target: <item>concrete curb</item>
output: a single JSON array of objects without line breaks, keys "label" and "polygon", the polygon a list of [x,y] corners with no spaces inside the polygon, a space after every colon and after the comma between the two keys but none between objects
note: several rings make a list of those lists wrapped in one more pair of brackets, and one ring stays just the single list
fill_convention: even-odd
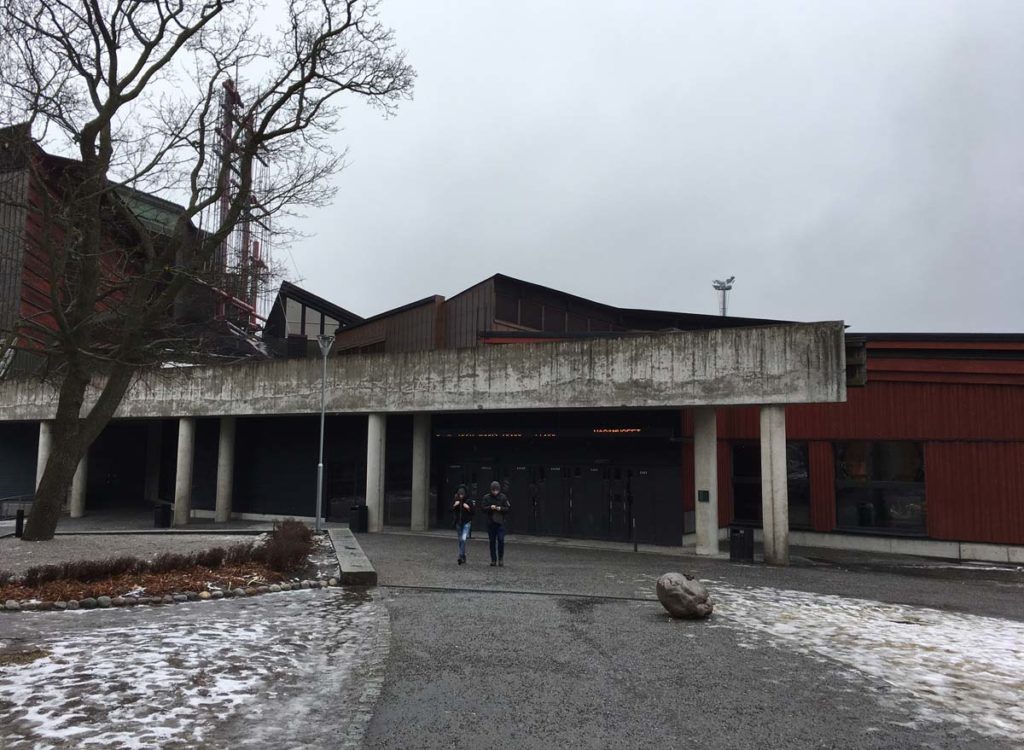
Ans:
[{"label": "concrete curb", "polygon": [[327,528],[326,532],[335,552],[340,571],[340,581],[342,585],[361,586],[378,586],[378,574],[364,553],[354,535],[350,530],[342,528]]}]

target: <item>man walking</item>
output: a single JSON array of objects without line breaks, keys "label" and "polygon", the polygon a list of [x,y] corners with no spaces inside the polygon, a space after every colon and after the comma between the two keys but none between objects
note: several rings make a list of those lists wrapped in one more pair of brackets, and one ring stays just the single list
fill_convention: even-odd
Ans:
[{"label": "man walking", "polygon": [[490,491],[480,503],[488,514],[488,531],[491,561],[490,566],[503,566],[505,530],[505,518],[511,508],[509,500],[505,494],[501,492],[501,485],[495,480],[490,486]]},{"label": "man walking", "polygon": [[455,516],[455,526],[458,538],[458,558],[457,563],[461,565],[466,563],[466,541],[470,532],[475,505],[474,501],[468,498],[465,485],[460,485],[456,492],[452,508]]}]

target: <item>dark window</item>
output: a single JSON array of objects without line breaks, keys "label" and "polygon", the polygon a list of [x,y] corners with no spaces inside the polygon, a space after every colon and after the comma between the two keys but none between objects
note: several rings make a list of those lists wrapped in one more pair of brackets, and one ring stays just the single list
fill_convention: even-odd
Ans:
[{"label": "dark window", "polygon": [[[758,524],[762,523],[761,459],[759,443],[740,443],[732,445],[734,516],[737,521]],[[810,528],[810,509],[809,471],[807,445],[799,442],[787,442],[787,460],[789,525],[794,528]]]},{"label": "dark window", "polygon": [[567,320],[567,331],[572,332],[584,332],[588,331],[588,320],[586,316],[578,313],[569,312]]},{"label": "dark window", "polygon": [[496,319],[516,324],[519,324],[518,311],[518,301],[515,297],[497,294],[495,303],[496,307],[495,314]]},{"label": "dark window", "polygon": [[837,526],[844,529],[876,530],[913,534],[924,534],[926,529],[923,451],[921,443],[888,441],[853,441],[836,444],[836,480]]},{"label": "dark window", "polygon": [[541,330],[543,319],[543,306],[539,301],[524,299],[520,301],[520,324],[524,326],[538,330]]},{"label": "dark window", "polygon": [[555,307],[544,305],[544,311],[543,330],[546,332],[564,332],[566,329],[566,314],[565,310]]}]

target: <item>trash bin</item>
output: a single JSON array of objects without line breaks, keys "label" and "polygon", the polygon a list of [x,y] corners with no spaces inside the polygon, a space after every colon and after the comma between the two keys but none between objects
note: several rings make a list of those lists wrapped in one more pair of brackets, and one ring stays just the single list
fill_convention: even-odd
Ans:
[{"label": "trash bin", "polygon": [[349,528],[354,533],[366,533],[368,530],[368,506],[361,504],[351,506],[349,516]]},{"label": "trash bin", "polygon": [[172,516],[173,506],[168,503],[160,503],[154,506],[154,524],[155,528],[170,528],[172,524]]},{"label": "trash bin", "polygon": [[754,559],[754,529],[749,526],[734,526],[729,527],[730,560],[735,561],[752,562]]}]

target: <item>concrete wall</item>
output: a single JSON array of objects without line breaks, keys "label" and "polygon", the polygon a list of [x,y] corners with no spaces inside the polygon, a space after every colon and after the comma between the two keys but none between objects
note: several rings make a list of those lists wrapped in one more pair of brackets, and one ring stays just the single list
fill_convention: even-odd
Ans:
[{"label": "concrete wall", "polygon": [[[845,400],[845,349],[842,322],[821,323],[672,333],[551,343],[491,346],[468,349],[336,357],[328,365],[327,411],[338,413],[397,412],[445,412],[516,409],[655,408],[698,406],[830,402]],[[283,360],[242,365],[169,371],[136,384],[118,409],[117,417],[157,417],[319,413],[320,403],[320,362],[316,360]],[[0,384],[0,420],[52,419],[55,409],[55,392],[33,379],[15,379]]]}]

